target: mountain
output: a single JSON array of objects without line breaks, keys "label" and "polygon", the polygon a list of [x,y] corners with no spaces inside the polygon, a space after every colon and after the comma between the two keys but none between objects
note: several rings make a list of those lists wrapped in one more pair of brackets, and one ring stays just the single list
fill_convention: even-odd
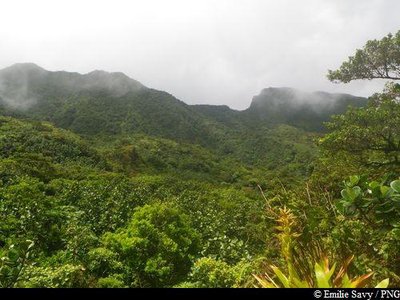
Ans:
[{"label": "mountain", "polygon": [[119,72],[111,73],[97,70],[84,75],[62,71],[54,72],[50,72],[32,63],[19,63],[11,66],[0,71],[0,84],[1,98],[11,106],[15,106],[21,108],[28,108],[34,105],[37,99],[42,97],[44,92],[49,92],[49,90],[57,93],[57,95],[66,95],[88,91],[106,91],[111,95],[117,97],[132,92],[138,91],[145,88],[142,84]]},{"label": "mountain", "polygon": [[323,122],[328,121],[331,115],[343,113],[349,105],[362,106],[366,104],[367,99],[345,94],[331,94],[323,92],[308,93],[289,88],[265,88],[259,95],[254,97],[249,108],[243,111],[235,111],[226,106],[200,105],[188,105],[165,92],[148,88],[122,73],[111,73],[97,70],[86,74],[72,73],[63,71],[51,72],[31,63],[13,65],[0,71],[0,101],[3,111],[10,113],[23,113],[30,117],[53,122],[57,126],[73,130],[78,133],[90,135],[100,134],[140,133],[203,144],[216,143],[215,133],[219,132],[243,130],[243,127],[257,128],[261,126],[270,126],[274,124],[285,124],[311,131],[323,131]]},{"label": "mountain", "polygon": [[[360,106],[366,104],[366,99],[344,94],[332,94],[320,92],[308,93],[288,88],[267,88],[254,98],[249,108],[242,111],[232,110],[228,106],[202,105],[188,105],[168,93],[149,88],[121,73],[110,73],[103,71],[95,71],[85,74],[65,72],[50,72],[34,64],[16,64],[0,71],[0,114],[40,121],[48,121],[58,127],[72,131],[85,138],[102,140],[102,146],[124,138],[130,142],[121,148],[108,150],[124,152],[127,148],[133,157],[138,153],[145,157],[146,148],[141,141],[152,144],[154,153],[163,151],[167,154],[163,162],[155,161],[159,154],[143,159],[157,166],[165,165],[168,155],[179,157],[172,148],[184,147],[199,160],[209,152],[222,157],[235,160],[244,165],[262,167],[271,170],[284,169],[288,172],[302,176],[306,175],[316,153],[313,138],[323,130],[323,122],[328,121],[331,115],[344,112],[348,105]],[[171,146],[176,144],[161,140],[153,141],[147,137],[168,139],[177,142],[178,146]],[[198,145],[206,149],[199,151],[183,144]],[[182,165],[178,158],[172,165]],[[138,170],[139,166],[132,166],[127,169]],[[131,137],[145,135],[135,140]],[[137,164],[138,160],[134,159],[132,163]]]},{"label": "mountain", "polygon": [[320,131],[324,130],[323,123],[329,120],[332,115],[344,113],[349,106],[360,107],[366,105],[368,99],[347,94],[334,94],[323,92],[308,93],[290,88],[265,88],[259,95],[254,97],[249,108],[243,112],[248,120],[254,125],[265,124],[287,124],[310,131]]},{"label": "mountain", "polygon": [[16,64],[0,71],[0,102],[4,114],[21,115],[40,120],[50,121],[59,127],[70,129],[77,133],[85,135],[107,134],[111,135],[127,133],[142,133],[179,140],[183,140],[198,143],[212,143],[202,116],[194,111],[186,104],[167,93],[149,88],[121,73],[110,73],[103,71],[96,71],[86,74],[47,71],[34,64]]}]

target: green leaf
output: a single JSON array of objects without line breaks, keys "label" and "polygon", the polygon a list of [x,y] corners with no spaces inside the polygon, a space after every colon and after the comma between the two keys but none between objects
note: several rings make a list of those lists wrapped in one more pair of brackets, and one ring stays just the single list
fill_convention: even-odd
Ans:
[{"label": "green leaf", "polygon": [[352,176],[350,176],[350,182],[348,182],[352,185],[350,186],[348,187],[352,187],[358,184],[360,180],[360,177],[356,175]]},{"label": "green leaf", "polygon": [[290,288],[289,280],[278,267],[274,266],[271,266],[272,269],[281,282],[284,287],[286,288]]},{"label": "green leaf", "polygon": [[381,194],[383,198],[384,198],[390,195],[390,194],[392,190],[390,187],[385,186],[381,186],[380,189]]},{"label": "green leaf", "polygon": [[376,181],[373,181],[369,183],[369,188],[372,190],[381,186],[381,185],[380,183]]},{"label": "green leaf", "polygon": [[329,271],[329,269],[325,271],[323,267],[320,264],[316,263],[315,266],[315,273],[317,281],[317,287],[320,288],[328,288],[332,287],[330,283],[330,280],[333,274],[335,269],[335,264]]},{"label": "green leaf", "polygon": [[392,181],[390,184],[391,188],[398,193],[400,193],[400,180],[394,180],[396,181]]},{"label": "green leaf", "polygon": [[344,274],[341,285],[340,287],[343,288],[352,288],[352,284],[351,281],[348,276],[347,274],[348,273]]},{"label": "green leaf", "polygon": [[376,197],[380,197],[381,195],[381,186],[382,186],[379,182],[375,181],[372,181],[368,186],[371,191],[373,196]]},{"label": "green leaf", "polygon": [[361,193],[361,188],[357,186],[356,186],[352,188],[347,188],[341,191],[341,194],[345,201],[353,202]]},{"label": "green leaf", "polygon": [[300,280],[299,278],[292,278],[293,281],[295,285],[295,287],[300,288],[309,288],[309,284],[304,280]]},{"label": "green leaf", "polygon": [[387,288],[389,284],[389,278],[387,278],[383,280],[379,283],[378,284],[375,288]]},{"label": "green leaf", "polygon": [[9,259],[12,261],[16,261],[19,257],[20,256],[19,252],[15,249],[10,249],[8,255]]},{"label": "green leaf", "polygon": [[336,209],[342,214],[345,214],[346,210],[347,205],[348,207],[348,202],[341,200],[340,201],[336,201],[335,204]]}]

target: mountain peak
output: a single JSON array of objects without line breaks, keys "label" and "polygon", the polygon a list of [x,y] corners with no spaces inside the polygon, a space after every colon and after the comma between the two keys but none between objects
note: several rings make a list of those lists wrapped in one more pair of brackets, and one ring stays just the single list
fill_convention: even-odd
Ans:
[{"label": "mountain peak", "polygon": [[[91,93],[91,92],[104,91],[110,95],[115,97],[119,97],[131,92],[136,92],[146,87],[139,82],[120,72],[111,73],[101,70],[96,70],[86,74],[75,73],[63,71],[48,71],[33,63],[17,63],[0,70],[0,100],[14,106],[18,102],[18,106],[28,106],[37,101],[36,100],[41,98],[39,91],[45,89],[51,89],[60,93],[72,95],[80,92]],[[35,98],[35,101],[30,100]]]},{"label": "mountain peak", "polygon": [[102,77],[111,76],[115,73],[105,71],[103,70],[94,70],[86,74],[84,74],[84,76],[97,77]]},{"label": "mountain peak", "polygon": [[131,78],[125,74],[121,72],[110,72],[102,70],[95,70],[83,75],[84,76],[98,79],[107,78],[111,79],[112,78],[116,80],[125,80],[138,82]]},{"label": "mountain peak", "polygon": [[350,98],[355,101],[361,100],[365,100],[365,98],[353,96],[349,94],[335,93],[330,93],[322,91],[308,92],[288,87],[271,87],[261,90],[259,95],[253,97],[253,102],[252,100],[251,106],[261,106],[274,104],[275,105],[293,105],[297,106],[302,105],[309,105],[313,107],[318,106],[329,106],[333,103],[344,98]]},{"label": "mountain peak", "polygon": [[261,93],[265,92],[265,93],[269,92],[282,91],[294,91],[295,89],[291,87],[267,87],[269,88],[264,88],[261,92]]},{"label": "mountain peak", "polygon": [[29,63],[16,63],[2,70],[15,71],[39,71],[43,72],[46,71],[46,70],[34,63],[33,63],[27,62]]},{"label": "mountain peak", "polygon": [[129,92],[139,90],[145,87],[141,83],[129,77],[125,74],[121,72],[109,72],[102,70],[95,70],[86,74],[82,75],[84,89],[103,88],[113,92],[113,94],[117,96],[121,96]]},{"label": "mountain peak", "polygon": [[311,93],[306,93],[306,92],[289,87],[269,87],[262,90],[261,91],[259,95],[254,97],[253,100],[260,97],[263,98],[267,98],[284,100],[286,101],[290,99],[296,99],[297,101],[301,100],[305,100],[310,97]]},{"label": "mountain peak", "polygon": [[322,129],[322,123],[329,120],[330,116],[336,114],[341,114],[345,112],[349,106],[359,107],[365,105],[367,100],[363,98],[345,94],[335,94],[324,92],[315,92],[311,93],[287,87],[279,88],[270,87],[262,90],[259,95],[254,97],[250,106],[247,111],[253,118],[262,120],[268,123],[282,123],[291,125],[313,131],[318,131]]}]

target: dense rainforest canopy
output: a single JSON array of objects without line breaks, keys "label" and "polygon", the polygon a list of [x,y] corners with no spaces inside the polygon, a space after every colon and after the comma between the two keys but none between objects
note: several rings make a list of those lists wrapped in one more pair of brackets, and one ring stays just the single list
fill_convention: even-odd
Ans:
[{"label": "dense rainforest canopy", "polygon": [[[306,93],[287,88],[267,88],[254,98],[248,109],[238,112],[225,106],[187,105],[166,92],[150,89],[123,74],[98,71],[83,75],[65,72],[49,72],[33,64],[18,64],[0,71],[0,287],[347,287],[400,286],[400,272],[400,89],[398,83],[388,83],[385,90],[366,99],[344,94]],[[399,80],[399,32],[377,41],[370,41],[336,71],[329,71],[328,77],[334,81],[382,78]]]}]

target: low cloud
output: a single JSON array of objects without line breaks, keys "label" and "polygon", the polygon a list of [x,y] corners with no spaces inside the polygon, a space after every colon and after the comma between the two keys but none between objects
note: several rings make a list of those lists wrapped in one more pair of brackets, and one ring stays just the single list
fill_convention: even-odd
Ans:
[{"label": "low cloud", "polygon": [[400,10],[400,1],[396,0],[333,0],[277,1],[255,0],[203,0],[97,1],[91,0],[85,1],[15,0],[2,5],[3,16],[0,20],[0,68],[19,62],[34,62],[49,70],[64,70],[85,73],[98,69],[115,72],[120,71],[150,87],[168,91],[187,103],[226,104],[234,108],[247,108],[253,95],[270,86],[288,86],[309,91],[322,90],[330,92],[344,92],[362,96],[367,96],[382,88],[383,82],[357,82],[345,85],[333,84],[326,79],[327,70],[336,68],[357,48],[361,48],[368,39],[378,38],[400,29],[398,14]]}]

